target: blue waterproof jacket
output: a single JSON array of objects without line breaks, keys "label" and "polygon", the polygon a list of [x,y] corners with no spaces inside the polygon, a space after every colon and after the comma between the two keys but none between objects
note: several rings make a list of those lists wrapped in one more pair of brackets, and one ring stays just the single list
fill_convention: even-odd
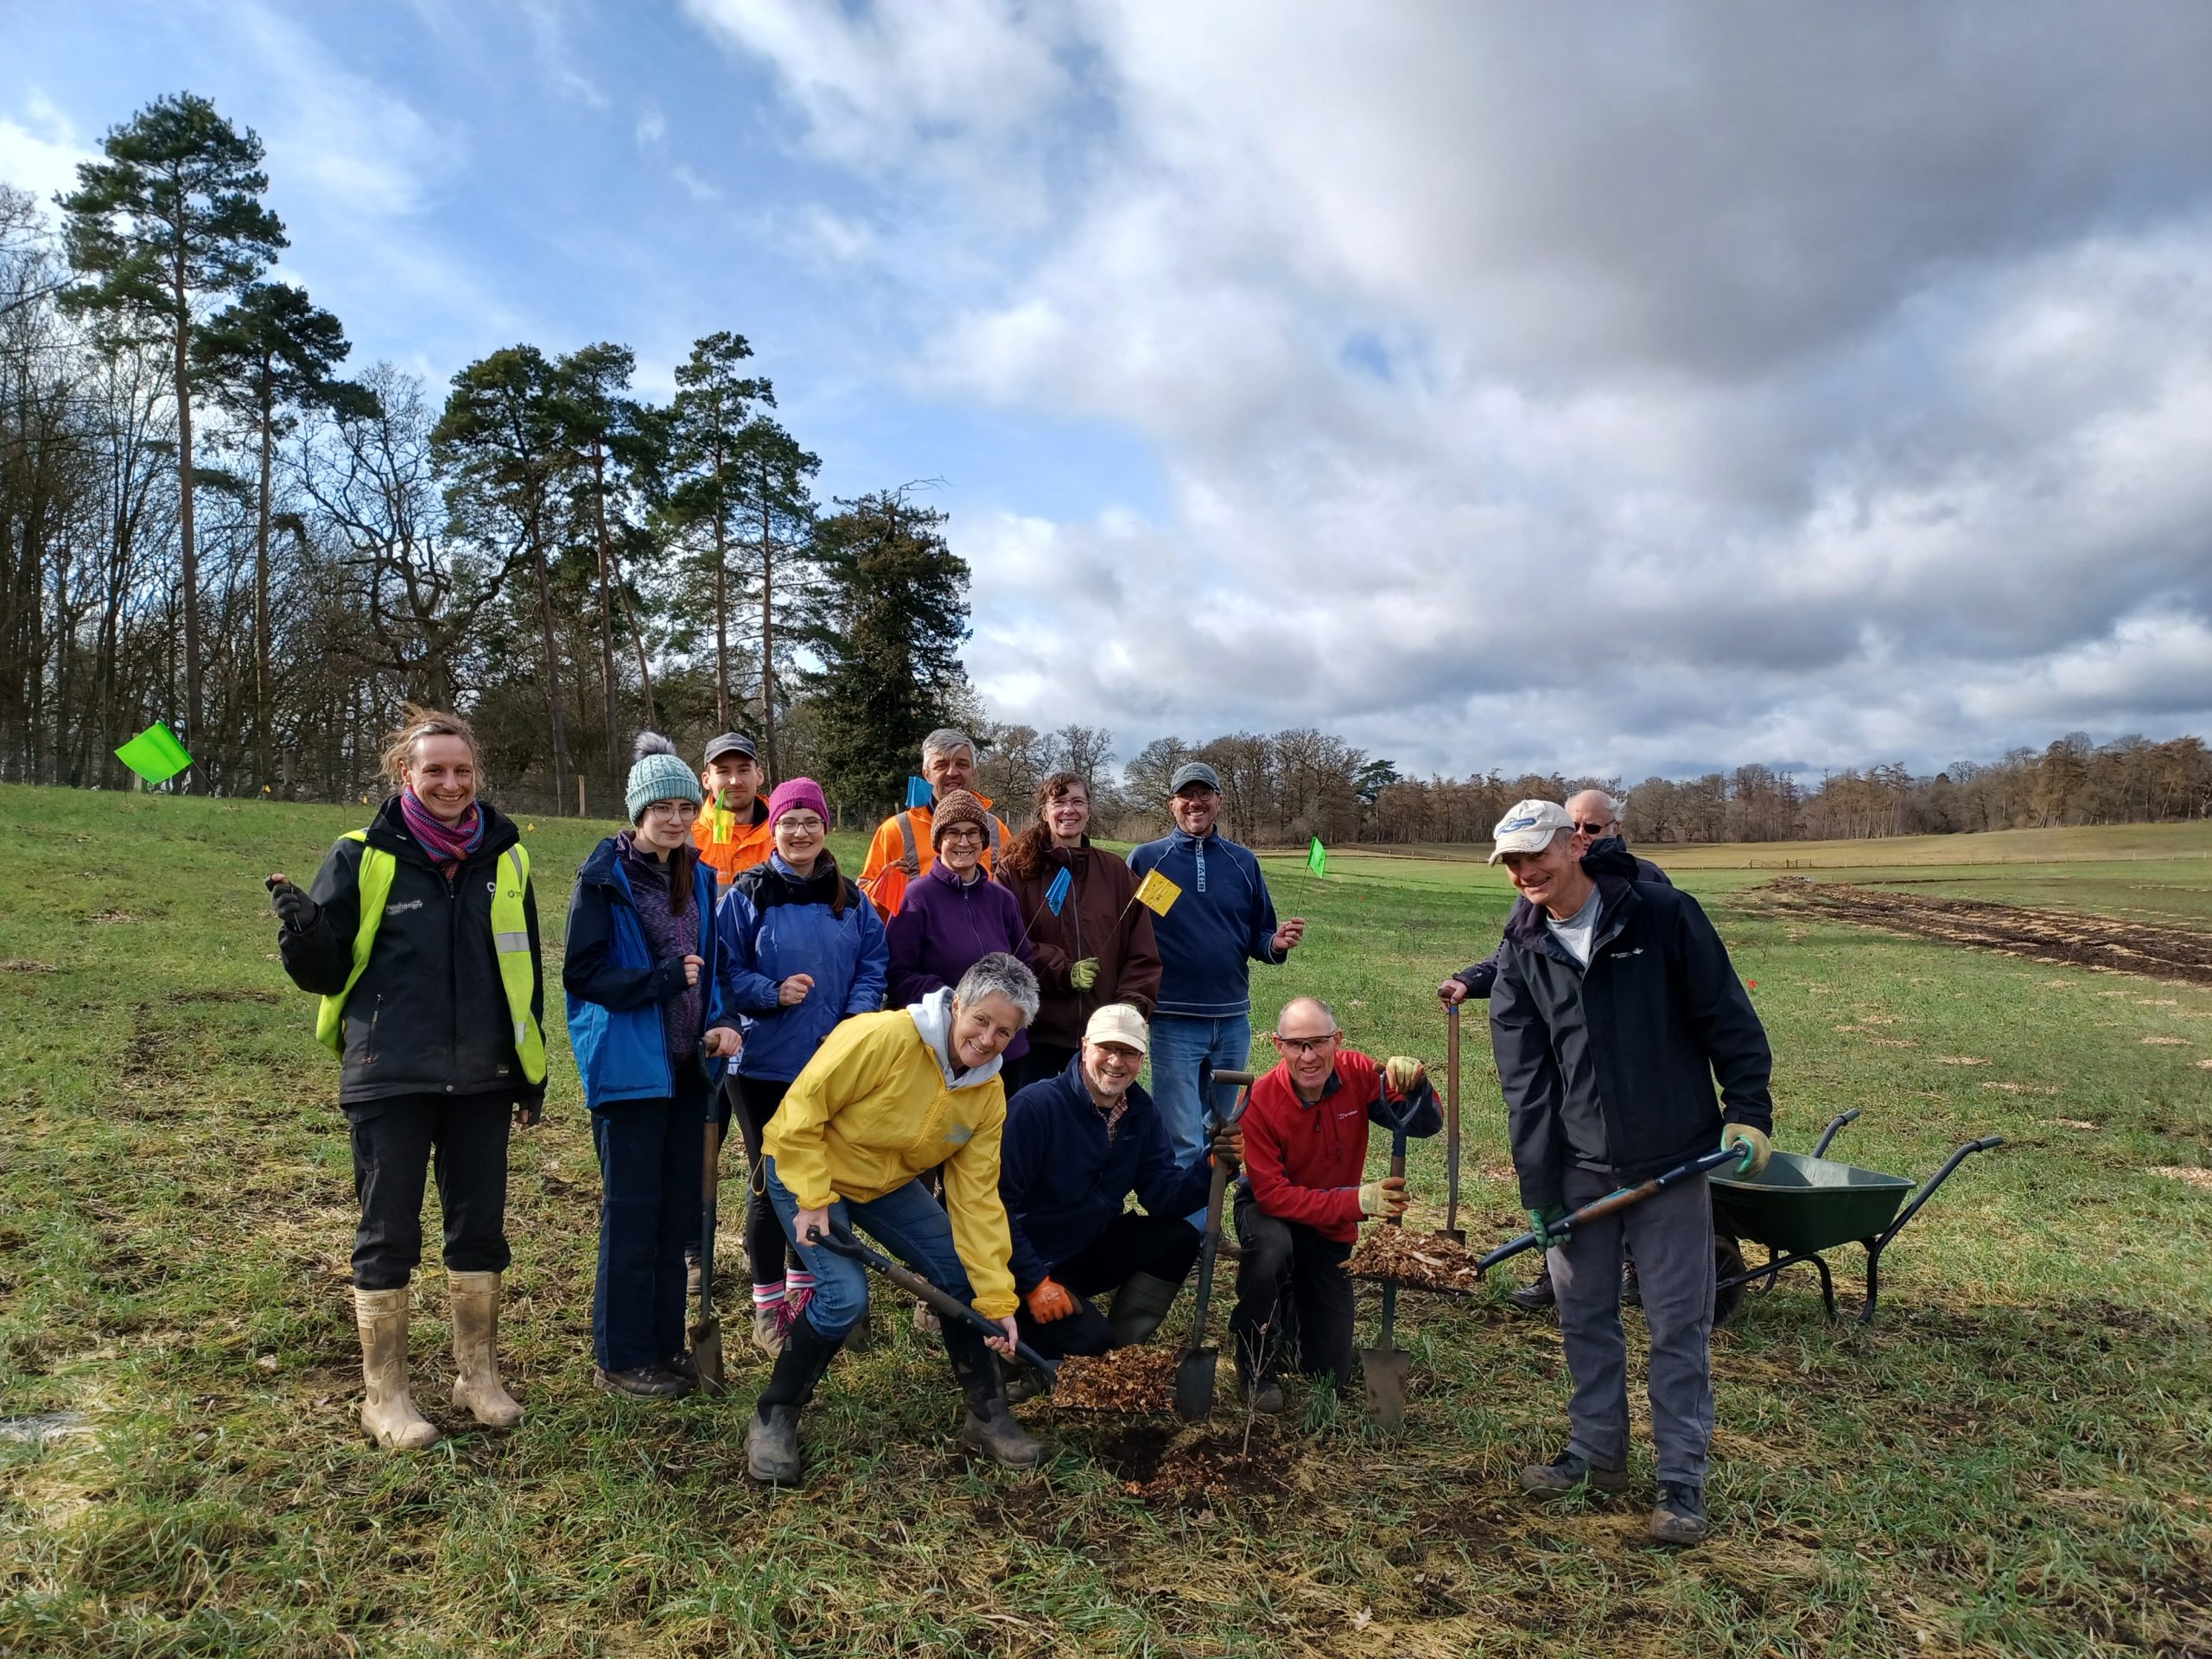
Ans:
[{"label": "blue waterproof jacket", "polygon": [[1177,829],[1165,837],[1135,846],[1127,861],[1140,878],[1157,870],[1182,891],[1167,913],[1154,919],[1154,937],[1163,966],[1155,1014],[1205,1019],[1231,1019],[1249,1014],[1249,963],[1278,964],[1287,959],[1272,948],[1277,918],[1258,861],[1249,850],[1213,832],[1200,839]]},{"label": "blue waterproof jacket", "polygon": [[[676,1081],[664,1040],[660,1006],[683,991],[685,978],[680,957],[655,963],[613,836],[601,842],[579,870],[568,917],[563,980],[569,1033],[589,1109],[599,1111],[624,1100],[673,1098]],[[715,872],[702,861],[693,860],[694,903],[706,997],[702,1030],[728,1023],[721,985]],[[725,1063],[718,1058],[706,1068],[710,1084],[718,1083]]]},{"label": "blue waterproof jacket", "polygon": [[[833,868],[803,879],[778,855],[739,874],[721,901],[715,921],[721,950],[719,969],[722,1006],[739,1015],[745,1044],[737,1065],[741,1076],[770,1081],[793,1081],[839,1020],[851,1015],[878,1011],[883,1006],[887,969],[886,931],[872,903]],[[800,972],[812,976],[813,984],[804,1001],[787,1008],[779,1005],[778,988],[784,980]],[[832,906],[842,888],[842,915]]]}]

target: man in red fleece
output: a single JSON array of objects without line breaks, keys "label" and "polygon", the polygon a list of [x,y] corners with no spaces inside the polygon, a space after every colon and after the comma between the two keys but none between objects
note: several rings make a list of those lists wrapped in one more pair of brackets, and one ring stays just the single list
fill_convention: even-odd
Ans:
[{"label": "man in red fleece", "polygon": [[1239,1377],[1256,1412],[1280,1413],[1285,1402],[1279,1378],[1283,1353],[1294,1339],[1298,1371],[1328,1377],[1341,1389],[1349,1380],[1352,1359],[1353,1292],[1344,1269],[1363,1218],[1402,1214],[1408,1203],[1402,1178],[1366,1179],[1369,1123],[1426,1138],[1438,1132],[1443,1116],[1421,1061],[1399,1055],[1381,1066],[1365,1053],[1344,1046],[1334,1013],[1319,999],[1300,996],[1283,1007],[1273,1038],[1280,1062],[1255,1083],[1242,1122],[1245,1141],[1244,1170],[1235,1196],[1235,1221],[1243,1251],[1230,1330]]}]

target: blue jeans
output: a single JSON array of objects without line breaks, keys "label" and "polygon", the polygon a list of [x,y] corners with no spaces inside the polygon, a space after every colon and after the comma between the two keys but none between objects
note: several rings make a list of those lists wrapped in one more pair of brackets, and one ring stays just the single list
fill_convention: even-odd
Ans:
[{"label": "blue jeans", "polygon": [[621,1101],[590,1115],[594,1144],[602,1174],[602,1205],[592,1324],[596,1363],[613,1373],[657,1365],[686,1351],[684,1243],[697,1229],[702,1205],[703,1133],[707,1108],[705,1079],[685,1077],[673,1099]]},{"label": "blue jeans", "polygon": [[[918,1177],[870,1202],[835,1199],[828,1211],[833,1221],[870,1235],[890,1253],[938,1287],[963,1302],[972,1302],[970,1281],[956,1249],[948,1214]],[[823,1247],[797,1241],[794,1227],[799,1205],[777,1174],[775,1159],[766,1160],[766,1186],[771,1204],[808,1270],[815,1274],[815,1288],[803,1314],[826,1341],[837,1342],[866,1315],[869,1298],[868,1269],[858,1262]]]},{"label": "blue jeans", "polygon": [[[1235,1090],[1217,1084],[1211,1103],[1201,1101],[1200,1069],[1237,1070],[1244,1068],[1249,1053],[1251,1032],[1249,1014],[1216,1020],[1155,1014],[1150,1026],[1150,1090],[1179,1167],[1185,1167],[1205,1154],[1208,1140],[1206,1122],[1209,1113],[1225,1113],[1234,1103]],[[1193,1228],[1204,1228],[1205,1213],[1200,1209],[1189,1218]]]}]

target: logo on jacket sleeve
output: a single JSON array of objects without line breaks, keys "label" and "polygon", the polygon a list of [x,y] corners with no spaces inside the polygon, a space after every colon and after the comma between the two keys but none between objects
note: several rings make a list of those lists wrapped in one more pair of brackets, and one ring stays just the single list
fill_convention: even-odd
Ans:
[{"label": "logo on jacket sleeve", "polygon": [[972,1137],[972,1131],[967,1125],[957,1123],[948,1128],[944,1136],[946,1141],[956,1146],[965,1145]]}]

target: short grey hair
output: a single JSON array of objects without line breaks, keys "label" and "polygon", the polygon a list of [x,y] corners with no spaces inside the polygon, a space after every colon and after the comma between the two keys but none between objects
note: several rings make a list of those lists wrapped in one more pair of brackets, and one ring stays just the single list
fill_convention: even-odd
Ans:
[{"label": "short grey hair", "polygon": [[1602,804],[1607,822],[1618,821],[1626,803],[1616,799],[1604,790],[1592,788],[1576,791],[1573,799],[1584,795],[1594,796]]},{"label": "short grey hair", "polygon": [[964,747],[973,754],[977,753],[976,744],[970,736],[957,728],[944,728],[932,731],[923,740],[922,754],[925,763],[932,754],[949,755]]},{"label": "short grey hair", "polygon": [[1319,996],[1301,995],[1290,999],[1278,1014],[1276,1025],[1279,1033],[1282,1014],[1302,1003],[1318,1009],[1331,1020],[1332,1034],[1341,1033],[1341,1025],[1332,1006]]},{"label": "short grey hair", "polygon": [[982,957],[966,970],[954,991],[954,1002],[969,1009],[986,996],[1001,996],[1019,1010],[1025,1027],[1034,1020],[1041,1003],[1038,981],[1030,968],[1010,952],[992,952]]}]

